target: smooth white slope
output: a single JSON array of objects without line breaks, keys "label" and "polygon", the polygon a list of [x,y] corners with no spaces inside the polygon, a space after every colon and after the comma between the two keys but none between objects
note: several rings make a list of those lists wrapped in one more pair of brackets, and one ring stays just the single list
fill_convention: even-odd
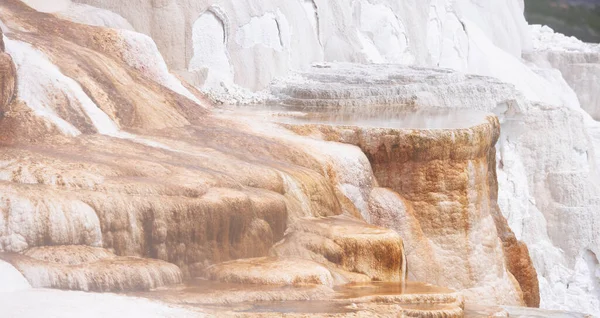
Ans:
[{"label": "smooth white slope", "polygon": [[30,284],[20,272],[10,264],[0,260],[0,298],[2,298],[2,293],[13,293],[18,291],[27,290],[31,288]]},{"label": "smooth white slope", "polygon": [[3,317],[35,317],[58,318],[74,318],[87,317],[91,318],[110,317],[138,317],[142,318],[165,317],[208,317],[199,311],[192,311],[144,299],[113,294],[86,293],[82,292],[52,290],[46,289],[32,289],[27,291],[18,291],[7,293],[0,293],[0,309]]},{"label": "smooth white slope", "polygon": [[134,29],[128,21],[119,15],[111,11],[94,7],[92,6],[81,4],[73,4],[56,13],[59,17],[70,20],[74,22],[96,26],[127,30],[134,31]]},{"label": "smooth white slope", "polygon": [[198,104],[199,108],[202,103],[186,88],[185,88],[179,79],[169,72],[169,70],[154,42],[150,37],[139,33],[126,30],[119,30],[119,35],[123,41],[122,45],[123,53],[123,60],[130,66],[141,72],[147,78],[153,80],[179,94],[184,96]]},{"label": "smooth white slope", "polygon": [[71,4],[71,0],[21,0],[25,3],[38,11],[52,13],[64,10],[68,8]]}]

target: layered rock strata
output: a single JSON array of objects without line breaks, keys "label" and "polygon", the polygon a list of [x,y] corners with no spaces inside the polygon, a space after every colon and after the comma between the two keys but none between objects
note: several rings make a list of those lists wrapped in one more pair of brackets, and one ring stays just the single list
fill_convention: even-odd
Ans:
[{"label": "layered rock strata", "polygon": [[523,58],[540,68],[547,71],[558,70],[564,79],[577,95],[582,108],[596,120],[600,120],[600,96],[595,88],[600,79],[600,45],[587,43],[580,41],[573,37],[568,37],[555,32],[550,28],[546,26],[534,25],[530,27],[533,37],[533,49],[523,52]]},{"label": "layered rock strata", "polygon": [[[598,270],[597,199],[599,194],[597,168],[599,162],[600,128],[581,108],[596,117],[597,47],[535,28],[529,28],[523,16],[525,1],[494,2],[433,0],[429,1],[373,1],[355,0],[350,3],[335,1],[294,1],[287,3],[264,1],[141,1],[135,6],[112,0],[76,0],[113,11],[113,16],[101,9],[87,11],[88,19],[78,18],[78,5],[71,5],[65,0],[54,6],[57,13],[75,20],[119,28],[133,28],[153,37],[173,70],[206,91],[221,91],[213,98],[234,103],[265,99],[263,93],[249,96],[246,88],[262,89],[279,76],[289,75],[292,70],[307,70],[312,63],[330,61],[361,63],[393,63],[381,66],[383,74],[401,64],[449,68],[463,72],[494,77],[494,80],[454,74],[457,84],[466,77],[475,79],[471,90],[462,90],[453,84],[442,90],[419,87],[407,91],[408,96],[397,99],[404,104],[410,104],[413,96],[422,103],[491,111],[495,108],[513,124],[504,121],[504,133],[499,142],[499,203],[516,237],[527,244],[540,277],[545,307],[600,311],[600,295],[594,291],[598,281],[593,273]],[[31,4],[48,11],[47,3],[31,0]],[[394,101],[394,98],[371,96],[372,101]],[[452,103],[454,93],[466,102]],[[507,88],[503,92],[489,90],[489,86]],[[421,95],[425,91],[449,94],[440,98],[437,93]],[[421,82],[431,85],[430,77],[423,77]],[[399,107],[387,105],[383,109],[393,110]],[[360,94],[365,91],[353,86]]]},{"label": "layered rock strata", "polygon": [[[330,271],[333,283],[377,280],[403,282],[407,265],[412,277],[467,289],[468,298],[494,303],[522,304],[524,289],[526,302],[535,305],[535,291],[525,281],[532,273],[511,276],[504,261],[508,253],[528,267],[524,249],[515,254],[500,244],[511,231],[499,225],[502,218],[494,209],[493,145],[498,136],[498,122],[490,120],[441,132],[404,133],[384,128],[362,130],[351,127],[337,134],[329,123],[322,130],[295,124],[278,124],[274,118],[263,121],[233,112],[229,117],[217,115],[199,92],[170,73],[150,38],[126,31],[81,25],[59,19],[56,15],[37,12],[15,0],[0,3],[0,17],[7,31],[4,43],[16,66],[18,89],[3,107],[8,110],[0,120],[1,139],[0,166],[0,251],[37,286],[97,290],[146,289],[179,282],[182,276],[214,271],[215,278],[248,281],[236,270],[217,271],[235,263],[262,271],[278,264],[263,260],[268,255],[301,258],[322,264],[313,266],[325,290],[331,283],[322,267]],[[496,107],[497,94],[514,99],[510,86],[495,81],[487,79],[439,70],[432,80],[424,69],[410,68],[451,94],[456,87],[447,83],[458,78],[481,87],[485,109]],[[399,234],[364,222],[386,214],[408,219],[409,229],[400,221]],[[418,109],[420,101],[403,98],[388,100],[392,112],[408,105],[411,110]],[[412,260],[405,260],[401,236],[411,237],[415,271],[410,271]],[[60,248],[40,247],[86,245],[74,258]],[[410,310],[411,297],[390,298],[386,301]],[[129,277],[106,283],[100,277],[104,271]],[[134,263],[144,268],[139,277],[122,270]],[[457,264],[455,278],[441,267],[448,263]],[[449,310],[455,315],[461,314],[460,303],[452,300]],[[372,96],[394,89],[395,83],[368,93]],[[247,260],[210,266],[233,260],[264,257],[257,265]],[[362,132],[369,138],[364,144],[350,138]],[[332,100],[343,100],[339,94],[316,91]],[[469,107],[477,103],[478,95],[464,97]],[[321,78],[340,79],[335,68]],[[326,136],[322,138],[307,138],[307,129]],[[268,281],[288,284],[283,274]],[[430,254],[438,259],[430,265],[422,260]],[[117,256],[98,251],[93,247],[111,249]],[[351,136],[348,140],[330,138],[330,134]],[[385,169],[407,175],[386,176]],[[354,73],[356,78],[381,67]],[[367,307],[378,297],[368,297],[363,301]],[[397,148],[409,144],[406,151]]]},{"label": "layered rock strata", "polygon": [[315,261],[325,265],[332,270],[334,281],[338,284],[360,281],[369,281],[404,282],[406,274],[406,263],[402,239],[395,231],[369,225],[355,219],[343,216],[327,218],[299,220],[288,228],[286,236],[272,248],[271,253],[277,256],[298,257]]},{"label": "layered rock strata", "polygon": [[[288,209],[286,196],[309,198],[310,216],[329,216],[341,213],[339,202],[326,178],[319,173],[320,165],[312,156],[268,137],[257,136],[233,124],[208,117],[206,107],[194,101],[193,89],[179,94],[167,88],[176,84],[162,79],[171,75],[158,64],[154,64],[135,54],[140,47],[124,44],[124,40],[152,41],[133,33],[120,33],[114,30],[78,25],[30,9],[17,0],[0,3],[0,15],[4,24],[11,32],[5,45],[19,67],[21,89],[0,120],[2,144],[1,192],[0,250],[10,252],[22,252],[33,247],[49,245],[84,245],[110,248],[118,255],[154,257],[176,264],[188,275],[191,267],[203,268],[211,264],[238,258],[266,256],[271,246],[282,238],[290,215],[303,215],[302,206]],[[301,188],[286,189],[284,181],[297,185]]]},{"label": "layered rock strata", "polygon": [[[536,276],[527,251],[511,250],[516,241],[508,241],[504,249],[498,230],[511,231],[505,224],[496,225],[495,218],[504,221],[494,199],[495,183],[495,143],[499,135],[499,125],[495,117],[481,118],[486,123],[464,129],[448,130],[423,130],[364,127],[341,124],[337,125],[309,124],[291,127],[297,132],[308,135],[319,133],[324,140],[333,140],[357,145],[363,150],[371,162],[374,174],[380,186],[394,190],[400,196],[380,190],[373,190],[370,205],[377,225],[389,227],[397,224],[399,233],[415,240],[409,244],[415,253],[412,259],[434,255],[431,262],[418,262],[413,274],[416,279],[460,289],[483,288],[502,289],[505,302],[520,301],[522,289],[527,290],[527,301],[534,307],[539,299]],[[525,261],[529,266],[510,268],[505,264],[516,259]],[[399,208],[398,215],[387,219],[380,217],[385,211],[393,211],[394,206],[403,207]],[[522,279],[523,285],[516,284],[508,269],[514,269],[518,277]],[[455,268],[451,273],[443,268],[451,258]],[[406,224],[399,224],[394,218],[404,219]],[[409,255],[409,273],[412,263]]]},{"label": "layered rock strata", "polygon": [[[415,279],[462,289],[479,279],[488,281],[491,263],[496,264],[498,279],[509,287],[514,276],[520,285],[513,299],[519,299],[522,290],[527,305],[535,306],[539,305],[539,290],[537,276],[526,246],[515,238],[497,204],[496,150],[495,145],[500,135],[500,122],[484,113],[451,110],[462,104],[468,107],[476,102],[467,95],[452,92],[472,90],[482,79],[468,78],[456,73],[414,68],[330,64],[301,75],[310,80],[305,82],[295,79],[274,88],[275,95],[283,97],[285,108],[316,111],[286,122],[286,126],[297,133],[315,138],[352,144],[360,147],[370,161],[378,187],[386,187],[392,190],[374,188],[369,200],[370,214],[367,220],[379,225],[397,230],[407,241],[408,273]],[[501,83],[487,84],[484,92],[490,92],[489,99],[480,99],[478,106],[499,112],[503,121],[519,106],[509,102],[501,103],[503,96],[497,93],[504,91],[506,97],[519,95]],[[444,271],[445,255],[435,251],[450,251],[456,246],[455,256],[462,257],[465,253],[474,253],[474,258],[462,258],[463,276]],[[486,236],[490,240],[483,249],[478,248]],[[386,99],[385,103],[379,103],[381,98]],[[505,268],[512,274],[506,275]]]}]

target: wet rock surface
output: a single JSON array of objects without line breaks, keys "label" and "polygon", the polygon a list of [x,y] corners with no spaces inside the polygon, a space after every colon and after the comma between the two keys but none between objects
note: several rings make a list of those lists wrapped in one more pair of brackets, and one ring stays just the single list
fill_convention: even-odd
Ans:
[{"label": "wet rock surface", "polygon": [[375,227],[349,217],[339,216],[327,218],[299,220],[288,229],[285,237],[272,248],[271,254],[283,257],[298,257],[311,260],[323,264],[334,271],[336,283],[371,280],[393,282],[404,282],[406,273],[406,262],[404,254],[402,239],[395,231],[382,228]]},{"label": "wet rock surface", "polygon": [[[335,121],[331,124],[321,122],[311,123],[311,118],[301,123],[289,124],[291,129],[300,134],[357,145],[363,150],[369,159],[379,186],[393,189],[397,195],[380,190],[373,190],[370,204],[373,222],[378,225],[393,228],[410,241],[411,249],[409,254],[417,266],[408,268],[409,275],[415,279],[460,289],[479,288],[504,289],[502,302],[520,302],[525,292],[527,304],[535,306],[539,303],[539,292],[536,274],[527,252],[519,250],[518,243],[502,217],[495,201],[497,190],[494,146],[499,136],[499,124],[496,118],[482,114],[479,118],[479,124],[474,125],[466,121],[463,128],[446,129],[432,117],[433,129],[421,129],[400,125],[383,128],[345,120]],[[451,273],[442,269],[450,258],[457,269]],[[470,296],[482,301],[482,296],[476,292]],[[433,251],[440,248],[446,251],[444,256]],[[441,120],[453,120],[442,113]],[[514,266],[508,268],[504,264],[508,261]],[[414,258],[429,260],[422,263]],[[478,248],[483,241],[485,248]],[[473,257],[462,258],[465,254]]]},{"label": "wet rock surface", "polygon": [[244,317],[267,317],[276,316],[305,317],[350,317],[361,316],[372,317],[402,314],[417,317],[462,317],[463,300],[460,294],[447,289],[419,283],[361,283],[339,286],[334,289],[327,288],[322,286],[282,287],[263,285],[246,285],[217,283],[203,280],[188,281],[184,287],[170,288],[148,293],[135,293],[136,296],[155,298],[176,305],[182,304],[202,307],[221,316]]}]

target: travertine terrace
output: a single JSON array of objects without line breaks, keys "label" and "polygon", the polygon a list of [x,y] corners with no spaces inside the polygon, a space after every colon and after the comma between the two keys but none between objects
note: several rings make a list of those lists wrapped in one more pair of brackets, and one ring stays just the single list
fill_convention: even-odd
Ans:
[{"label": "travertine terrace", "polygon": [[593,49],[585,45],[585,79],[565,75],[579,56],[558,59],[543,46],[554,33],[528,26],[522,15],[523,1],[487,4],[470,1],[425,0],[345,1],[200,0],[74,1],[4,0],[0,2],[0,313],[28,317],[42,313],[27,304],[40,303],[48,316],[118,315],[157,317],[447,317],[548,314],[537,306],[593,313],[600,308],[596,271],[598,181],[595,170],[600,129],[594,120],[594,94],[587,93],[596,73]]}]

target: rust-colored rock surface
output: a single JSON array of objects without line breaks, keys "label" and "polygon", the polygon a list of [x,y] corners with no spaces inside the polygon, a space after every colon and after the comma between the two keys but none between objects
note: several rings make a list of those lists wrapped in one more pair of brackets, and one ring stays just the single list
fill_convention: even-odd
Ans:
[{"label": "rust-colored rock surface", "polygon": [[[492,210],[497,230],[503,244],[507,267],[515,277],[519,283],[523,292],[523,298],[527,307],[539,307],[540,303],[540,288],[537,274],[531,258],[526,244],[516,239],[515,235],[508,225],[497,204],[492,204]],[[489,154],[489,160],[490,164],[489,169],[490,173],[488,182],[490,189],[491,198],[492,202],[497,202],[498,192],[498,184],[497,180],[495,158],[496,150],[492,147]]]},{"label": "rust-colored rock surface", "polygon": [[16,70],[11,57],[8,54],[4,53],[5,49],[3,38],[2,30],[0,28],[0,120],[1,120],[5,112],[9,111],[8,105],[13,101],[16,88]]},{"label": "rust-colored rock surface", "polygon": [[[481,115],[480,124],[463,128],[441,129],[380,128],[340,122],[334,125],[315,124],[289,125],[292,130],[305,135],[318,135],[327,140],[335,140],[359,146],[368,157],[379,186],[390,188],[393,192],[380,189],[374,189],[370,202],[371,223],[396,229],[408,241],[409,277],[415,279],[466,290],[467,297],[492,304],[496,302],[517,304],[522,303],[532,306],[539,306],[539,290],[536,273],[526,249],[516,241],[497,205],[497,188],[495,166],[495,144],[499,135],[499,124],[496,117]],[[493,290],[503,290],[502,294],[485,295],[486,287],[489,293]],[[446,270],[447,264],[453,264],[453,271]]]},{"label": "rust-colored rock surface", "polygon": [[311,260],[323,264],[329,268],[336,274],[334,278],[337,284],[359,281],[370,281],[405,282],[406,262],[404,254],[402,239],[395,231],[370,225],[352,218],[344,216],[327,218],[313,219],[302,219],[292,225],[283,240],[274,246],[271,253],[277,256],[298,257]]},{"label": "rust-colored rock surface", "polygon": [[5,43],[6,51],[12,55],[21,79],[18,94],[0,120],[0,160],[5,163],[0,170],[0,251],[21,252],[34,247],[52,245],[86,245],[112,249],[118,255],[152,257],[176,264],[186,276],[214,264],[234,259],[267,256],[273,244],[282,239],[288,224],[298,216],[332,216],[342,213],[339,200],[321,162],[312,153],[264,133],[257,133],[241,122],[221,119],[209,114],[211,106],[191,93],[155,59],[150,38],[134,33],[77,24],[35,11],[16,0],[0,2],[0,17],[11,32]]}]

